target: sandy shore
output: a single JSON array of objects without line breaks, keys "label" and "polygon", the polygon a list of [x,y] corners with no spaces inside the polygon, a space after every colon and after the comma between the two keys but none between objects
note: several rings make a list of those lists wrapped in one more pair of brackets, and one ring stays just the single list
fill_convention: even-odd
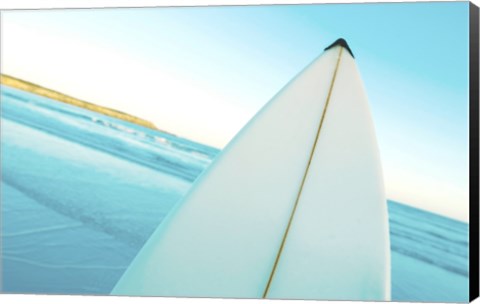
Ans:
[{"label": "sandy shore", "polygon": [[151,122],[135,116],[116,110],[85,101],[75,98],[53,90],[43,87],[39,85],[22,80],[9,75],[1,74],[0,77],[0,84],[8,86],[32,93],[52,99],[69,104],[80,107],[112,117],[152,129],[157,130],[157,127]]}]

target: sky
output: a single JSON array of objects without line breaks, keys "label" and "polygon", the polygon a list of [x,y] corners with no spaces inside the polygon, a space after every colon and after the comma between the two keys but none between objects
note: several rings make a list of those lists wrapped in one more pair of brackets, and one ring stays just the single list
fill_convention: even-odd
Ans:
[{"label": "sky", "polygon": [[160,129],[220,148],[224,147],[258,110],[272,98],[284,85],[339,37],[345,38],[354,52],[370,103],[378,138],[388,198],[468,222],[468,3],[464,2],[427,3],[294,5],[266,6],[57,10],[39,11],[3,11],[1,22],[1,72],[45,86],[78,98],[130,113],[154,122]]}]

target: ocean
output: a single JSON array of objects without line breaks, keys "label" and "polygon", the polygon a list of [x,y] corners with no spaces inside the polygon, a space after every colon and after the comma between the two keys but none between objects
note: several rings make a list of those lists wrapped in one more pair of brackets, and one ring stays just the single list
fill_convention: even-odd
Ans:
[{"label": "ocean", "polygon": [[[1,207],[2,281],[1,292],[6,293],[72,294],[108,294],[149,236],[175,204],[186,194],[195,179],[212,161],[220,150],[166,133],[146,128],[6,86],[1,86]],[[392,258],[392,301],[415,301],[468,302],[468,224],[388,200]]]}]

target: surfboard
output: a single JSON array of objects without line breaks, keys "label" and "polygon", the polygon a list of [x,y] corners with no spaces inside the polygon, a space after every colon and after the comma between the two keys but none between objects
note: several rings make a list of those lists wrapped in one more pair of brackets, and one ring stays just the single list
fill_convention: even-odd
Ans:
[{"label": "surfboard", "polygon": [[197,180],[185,198],[164,220],[154,232],[113,289],[111,294],[188,297],[274,298],[294,299],[390,300],[390,251],[387,210],[380,159],[373,122],[360,76],[351,50],[343,39],[338,39],[293,79],[257,113],[227,146],[214,162]]}]

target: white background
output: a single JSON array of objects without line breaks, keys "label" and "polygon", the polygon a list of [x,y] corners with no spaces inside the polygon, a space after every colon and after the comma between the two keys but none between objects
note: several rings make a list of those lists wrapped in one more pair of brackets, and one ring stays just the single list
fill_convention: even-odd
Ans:
[{"label": "white background", "polygon": [[[132,7],[167,6],[218,5],[274,4],[313,3],[338,3],[361,2],[380,2],[380,1],[365,0],[361,1],[335,0],[326,0],[322,1],[314,0],[0,0],[0,9],[41,8],[76,8],[99,7]],[[258,300],[222,299],[189,299],[185,298],[135,297],[91,296],[63,296],[25,295],[0,295],[0,302],[5,304],[12,303],[45,303],[54,304],[58,303],[65,304],[70,303],[74,304],[79,303],[113,303],[126,304],[137,303],[142,304],[146,303],[167,304],[183,304],[187,303],[198,304],[258,304],[277,303],[282,304],[333,303],[326,301]],[[473,0],[472,2],[480,7],[480,0]],[[401,2],[396,0],[382,0],[381,2]],[[412,0],[404,0],[402,2],[420,2]],[[335,302],[353,304],[359,302]],[[478,299],[473,303],[480,304],[480,300]],[[375,303],[373,302],[363,302],[366,303]]]}]

